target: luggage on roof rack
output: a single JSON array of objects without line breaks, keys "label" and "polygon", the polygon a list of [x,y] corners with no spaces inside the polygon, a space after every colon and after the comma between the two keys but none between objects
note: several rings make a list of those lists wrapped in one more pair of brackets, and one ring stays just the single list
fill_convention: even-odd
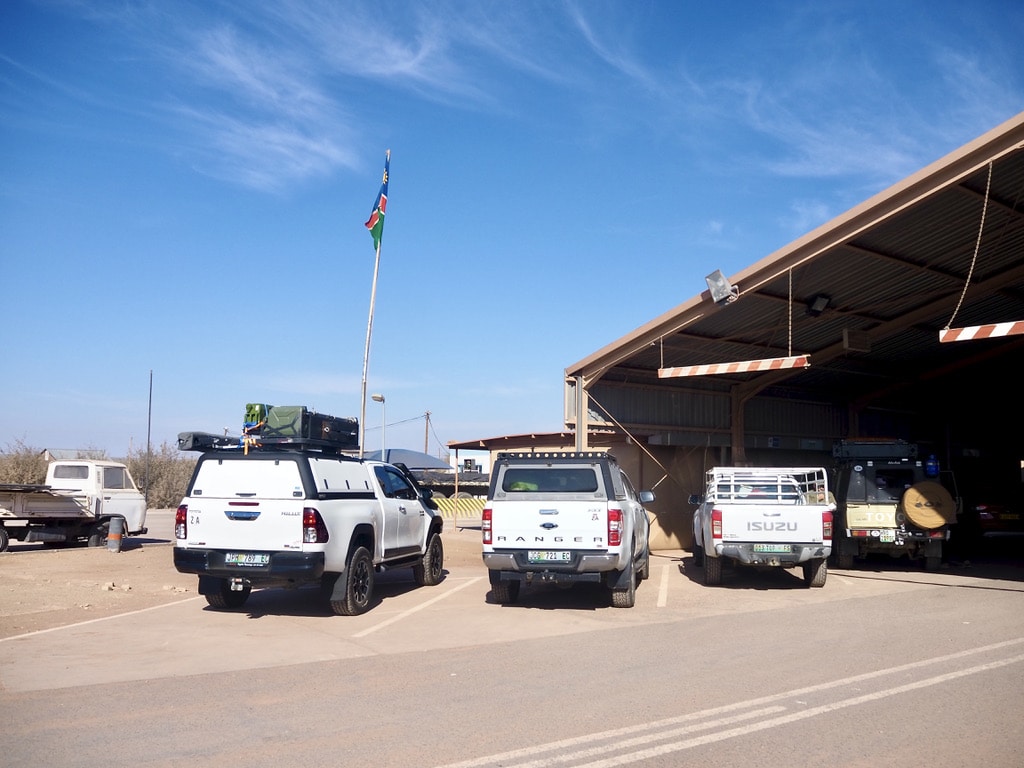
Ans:
[{"label": "luggage on roof rack", "polygon": [[311,411],[304,406],[271,406],[267,413],[266,423],[260,433],[260,441],[265,442],[286,440],[290,442],[303,441],[315,441],[315,444],[338,448],[358,448],[358,420],[353,417],[336,417]]},{"label": "luggage on roof rack", "polygon": [[268,412],[273,406],[261,403],[247,403],[243,425],[243,433],[249,435],[251,434],[256,435],[260,434],[266,423]]},{"label": "luggage on roof rack", "polygon": [[246,453],[261,446],[293,448],[317,448],[333,452],[357,449],[359,444],[358,418],[350,417],[336,417],[315,412],[303,406],[270,406],[258,404],[247,404],[243,435],[239,437],[199,431],[181,432],[178,436],[178,450],[241,450]]}]

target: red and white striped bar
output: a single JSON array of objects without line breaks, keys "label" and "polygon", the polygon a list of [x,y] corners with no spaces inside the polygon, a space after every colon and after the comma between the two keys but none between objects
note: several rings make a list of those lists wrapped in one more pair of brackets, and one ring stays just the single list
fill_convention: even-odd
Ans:
[{"label": "red and white striped bar", "polygon": [[741,373],[756,372],[796,368],[805,368],[810,366],[809,355],[754,360],[726,363],[708,364],[658,369],[658,378],[664,378]]},{"label": "red and white striped bar", "polygon": [[941,330],[939,336],[940,343],[983,339],[1024,334],[1024,321],[1001,323]]}]

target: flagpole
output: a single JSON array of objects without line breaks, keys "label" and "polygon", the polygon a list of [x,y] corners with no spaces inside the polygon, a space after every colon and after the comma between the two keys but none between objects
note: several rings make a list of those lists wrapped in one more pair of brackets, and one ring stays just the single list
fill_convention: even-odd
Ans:
[{"label": "flagpole", "polygon": [[[361,386],[361,400],[359,424],[359,458],[363,459],[365,447],[365,422],[368,364],[380,261],[383,221],[386,211],[390,156],[390,148],[386,152],[385,167],[381,187],[371,215],[365,226],[374,234],[375,246],[375,261],[371,293],[364,353]],[[382,459],[384,459],[382,442]]]},{"label": "flagpole", "polygon": [[366,336],[363,363],[361,389],[361,406],[359,426],[360,430],[360,458],[363,458],[365,441],[365,420],[367,385],[367,376],[369,355],[377,285],[380,259],[380,241],[377,242],[375,261]]}]

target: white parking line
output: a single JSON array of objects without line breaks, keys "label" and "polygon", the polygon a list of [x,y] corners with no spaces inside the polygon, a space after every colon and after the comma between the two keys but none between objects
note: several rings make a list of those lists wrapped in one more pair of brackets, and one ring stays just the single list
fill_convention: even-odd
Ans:
[{"label": "white parking line", "polygon": [[[799,711],[750,724],[677,742],[671,743],[576,766],[576,768],[612,768],[741,736],[799,721],[907,692],[940,684],[954,679],[995,669],[1024,661],[1024,654],[929,678],[865,695]],[[615,743],[602,751],[607,752],[621,748]]]},{"label": "white parking line", "polygon": [[361,638],[389,625],[401,620],[435,603],[448,597],[453,594],[481,580],[484,577],[475,577],[447,591],[390,618],[352,635],[353,638]]},{"label": "white parking line", "polygon": [[[582,753],[571,751],[575,747],[607,740],[607,746],[587,748],[586,757],[618,751],[623,747],[619,740],[626,735],[646,732],[652,734],[631,739],[631,743],[660,739],[668,728],[755,707],[770,709],[774,713],[787,710],[787,706],[778,704],[791,698],[790,707],[801,704],[798,697],[831,689],[848,690],[852,684],[882,677],[887,677],[931,665],[943,664],[983,653],[1010,648],[1024,643],[1024,637],[888,668],[696,712],[612,730],[598,732],[448,764],[439,768],[483,768],[487,766],[513,766],[517,768],[548,765],[577,759]],[[769,719],[647,749],[576,766],[576,768],[611,768],[740,736],[914,690],[940,684],[955,679],[1018,663],[1024,662],[1024,654],[939,675],[857,697],[780,715]],[[710,721],[712,727],[732,724],[739,719],[733,717]],[[668,732],[676,736],[695,729],[691,724]],[[551,755],[569,749],[571,756]],[[531,762],[515,762],[523,758],[534,758]],[[763,715],[766,709],[759,709],[756,714]],[[537,757],[546,753],[550,756],[543,759]]]},{"label": "white parking line", "polygon": [[657,601],[657,607],[662,608],[667,605],[668,591],[671,563],[667,563],[663,565]]},{"label": "white parking line", "polygon": [[4,638],[0,638],[0,643],[80,627],[96,623],[144,613],[200,599],[198,596],[123,613],[119,613],[75,623],[53,627]]}]

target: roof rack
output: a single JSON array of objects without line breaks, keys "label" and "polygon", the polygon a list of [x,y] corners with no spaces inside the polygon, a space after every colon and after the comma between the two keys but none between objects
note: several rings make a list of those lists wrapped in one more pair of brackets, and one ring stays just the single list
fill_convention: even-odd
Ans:
[{"label": "roof rack", "polygon": [[245,453],[255,450],[264,449],[320,450],[325,453],[341,454],[345,451],[353,451],[353,447],[318,438],[290,437],[235,436],[196,431],[178,433],[178,449],[184,451],[223,451],[228,452],[237,451]]},{"label": "roof rack", "polygon": [[497,455],[497,460],[515,458],[513,459],[536,459],[540,460],[561,459],[615,459],[612,455],[607,452],[547,451],[539,452],[499,452]]}]

